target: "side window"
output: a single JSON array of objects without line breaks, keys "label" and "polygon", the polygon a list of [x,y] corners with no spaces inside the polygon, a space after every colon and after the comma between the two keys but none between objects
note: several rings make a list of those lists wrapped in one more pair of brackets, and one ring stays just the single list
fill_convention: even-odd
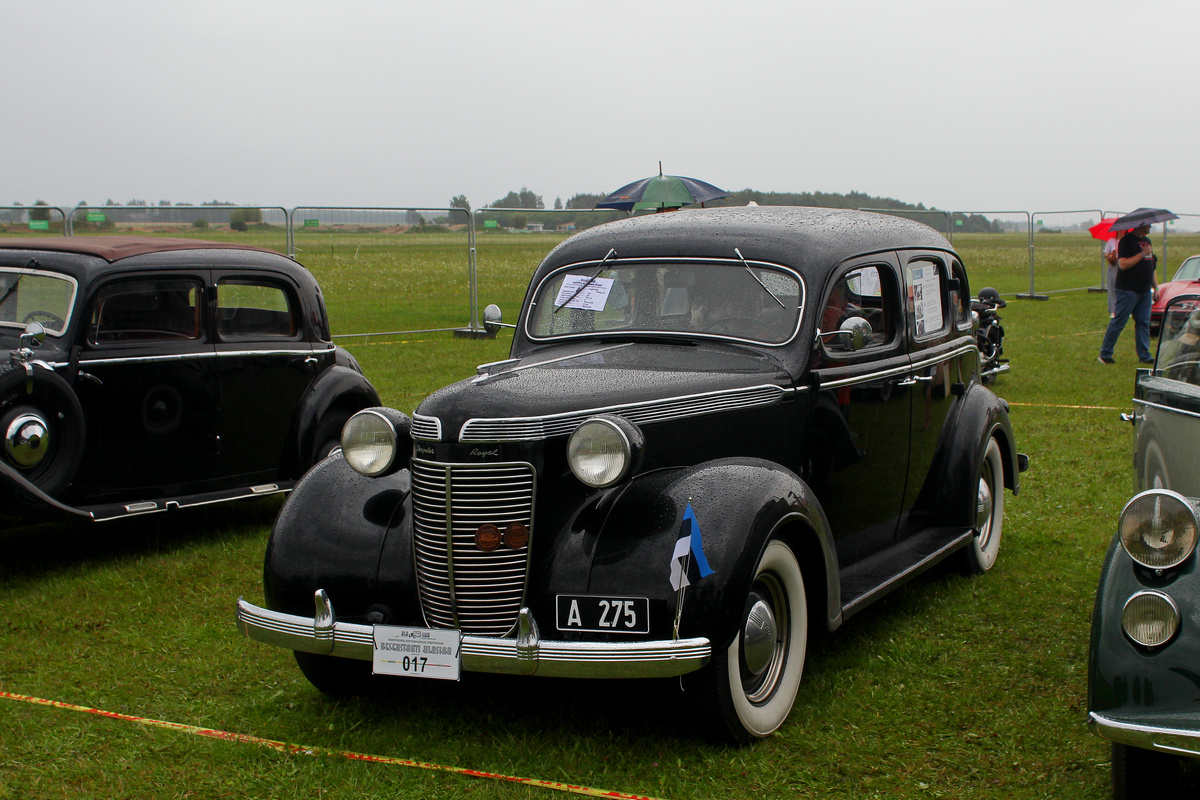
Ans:
[{"label": "side window", "polygon": [[93,344],[166,340],[197,340],[203,338],[202,285],[198,279],[178,278],[120,281],[101,288],[93,303],[89,318],[88,339]]},{"label": "side window", "polygon": [[298,329],[295,312],[291,305],[288,292],[278,285],[253,279],[222,278],[218,281],[217,294],[217,330],[221,338],[227,340],[239,340],[269,338],[294,338]]},{"label": "side window", "polygon": [[[838,278],[826,297],[818,325],[823,334],[829,334],[840,329],[847,320],[854,317],[865,319],[871,328],[866,348],[878,347],[891,342],[894,335],[898,308],[897,293],[891,270],[874,266],[866,266],[851,270]],[[823,335],[825,350],[832,354],[852,352],[849,341],[843,336]]]},{"label": "side window", "polygon": [[1158,374],[1165,378],[1200,386],[1200,306],[1194,297],[1183,302],[1171,304],[1164,314],[1160,334],[1160,343],[1156,367]]},{"label": "side window", "polygon": [[910,318],[913,322],[913,334],[918,339],[929,337],[945,330],[948,322],[946,295],[945,267],[940,261],[933,259],[915,259],[907,263],[905,270],[907,289],[907,301]]},{"label": "side window", "polygon": [[970,323],[970,306],[971,294],[965,270],[960,262],[954,260],[951,266],[951,274],[957,283],[957,287],[950,291],[950,305],[955,315],[954,321],[960,328]]}]

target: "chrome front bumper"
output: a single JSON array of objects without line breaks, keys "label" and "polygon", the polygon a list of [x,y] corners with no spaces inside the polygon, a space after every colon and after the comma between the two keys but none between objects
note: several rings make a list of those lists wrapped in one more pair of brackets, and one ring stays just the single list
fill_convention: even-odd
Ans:
[{"label": "chrome front bumper", "polygon": [[[1144,719],[1137,722],[1119,720],[1089,711],[1088,725],[1092,732],[1111,741],[1144,749],[1191,757],[1200,757],[1200,730],[1172,727]],[[1176,716],[1168,721],[1177,723],[1181,721]]]},{"label": "chrome front bumper", "polygon": [[[586,642],[542,640],[529,609],[521,609],[516,638],[485,637],[463,634],[461,646],[462,668],[467,671],[561,677],[602,678],[637,678],[678,676],[699,669],[709,661],[712,649],[708,638],[632,642]],[[372,625],[337,622],[330,601],[322,589],[314,594],[315,617],[306,617],[281,613],[258,607],[239,598],[237,606],[237,626],[242,633],[254,640],[292,650],[370,661],[373,657],[374,639]]]}]

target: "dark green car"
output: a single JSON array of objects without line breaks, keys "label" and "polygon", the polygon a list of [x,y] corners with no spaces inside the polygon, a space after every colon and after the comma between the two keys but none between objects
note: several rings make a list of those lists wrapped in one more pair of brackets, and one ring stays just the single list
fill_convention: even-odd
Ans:
[{"label": "dark green car", "polygon": [[1093,732],[1112,741],[1112,781],[1114,798],[1171,796],[1200,754],[1200,579],[1195,552],[1200,524],[1200,476],[1196,456],[1200,435],[1200,297],[1194,295],[1174,299],[1165,312],[1155,368],[1137,371],[1132,420],[1136,431],[1135,474],[1139,492],[1123,509],[1101,573],[1092,622],[1089,659],[1088,722]]}]

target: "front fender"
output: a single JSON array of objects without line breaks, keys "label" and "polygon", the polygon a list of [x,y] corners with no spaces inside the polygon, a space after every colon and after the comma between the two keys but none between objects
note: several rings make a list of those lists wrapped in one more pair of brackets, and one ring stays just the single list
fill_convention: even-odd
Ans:
[{"label": "front fender", "polygon": [[[339,453],[316,464],[295,487],[280,510],[268,542],[264,564],[264,593],[267,605],[271,610],[312,616],[314,590],[325,589],[340,613],[359,617],[378,596],[380,561],[391,528],[408,525],[407,502],[410,491],[410,474],[406,469],[384,478],[368,478],[352,470]],[[390,568],[404,570],[405,564],[393,564]],[[405,556],[389,552],[389,559]]]},{"label": "front fender", "polygon": [[46,522],[77,522],[93,519],[90,513],[65,504],[47,494],[9,465],[0,460],[0,519],[11,520],[13,526]]},{"label": "front fender", "polygon": [[[1192,624],[1200,607],[1200,576],[1195,555],[1181,566],[1160,576],[1135,565],[1114,535],[1102,568],[1092,617],[1088,669],[1088,710],[1118,721],[1161,725],[1194,730],[1200,729],[1200,645],[1200,637]],[[1182,620],[1181,629],[1174,639],[1157,648],[1145,648],[1134,643],[1122,632],[1121,617],[1124,605],[1132,595],[1143,590],[1156,590],[1169,596],[1178,607]]]},{"label": "front fender", "polygon": [[671,562],[686,507],[690,504],[701,532],[704,553],[714,574],[702,578],[692,570],[692,584],[682,593],[683,607],[679,636],[706,636],[719,645],[732,640],[751,581],[753,570],[768,539],[775,533],[787,536],[806,570],[806,578],[824,592],[817,605],[828,609],[827,625],[835,628],[840,622],[840,601],[835,550],[827,521],[812,490],[793,472],[759,458],[720,459],[687,469],[650,473],[634,481],[616,500],[595,541],[588,577],[588,593],[603,595],[644,595],[652,600],[652,635],[670,638],[679,595],[670,585]]}]

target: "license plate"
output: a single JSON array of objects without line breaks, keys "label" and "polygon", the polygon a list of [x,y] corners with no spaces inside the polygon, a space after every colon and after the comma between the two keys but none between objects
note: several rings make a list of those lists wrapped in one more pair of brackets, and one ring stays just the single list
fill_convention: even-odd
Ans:
[{"label": "license plate", "polygon": [[461,663],[461,632],[453,629],[432,629],[396,626],[375,625],[373,629],[373,673],[383,675],[398,675],[449,680],[459,680]]},{"label": "license plate", "polygon": [[586,596],[558,595],[557,600],[556,625],[559,630],[570,631],[638,633],[644,634],[649,632],[648,610],[648,599],[644,597]]}]

